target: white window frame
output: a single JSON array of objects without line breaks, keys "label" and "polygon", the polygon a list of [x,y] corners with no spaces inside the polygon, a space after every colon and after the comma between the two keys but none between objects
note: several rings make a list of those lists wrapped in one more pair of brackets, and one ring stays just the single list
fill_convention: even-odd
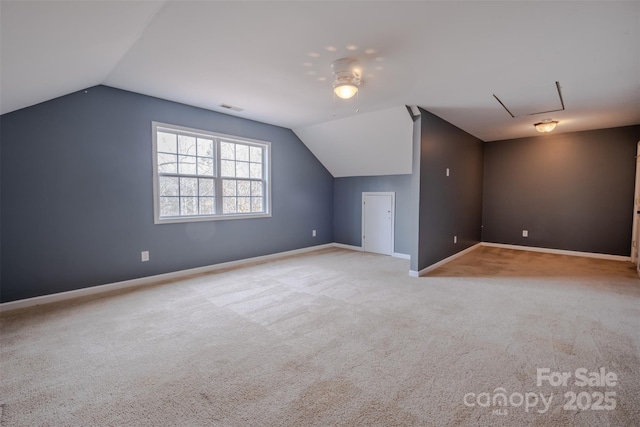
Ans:
[{"label": "white window frame", "polygon": [[[224,134],[165,123],[152,121],[152,130],[153,184],[154,224],[160,224],[241,219],[262,218],[271,217],[271,142]],[[158,128],[170,131],[175,131],[213,139],[214,143],[214,152],[215,172],[213,177],[215,189],[216,213],[211,215],[202,215],[167,217],[160,217],[159,175],[158,168],[157,137]],[[233,142],[248,145],[259,146],[263,148],[263,199],[264,213],[240,213],[224,214],[217,208],[222,206],[222,182],[223,178],[220,173],[220,141]],[[244,180],[241,176],[232,179]]]}]

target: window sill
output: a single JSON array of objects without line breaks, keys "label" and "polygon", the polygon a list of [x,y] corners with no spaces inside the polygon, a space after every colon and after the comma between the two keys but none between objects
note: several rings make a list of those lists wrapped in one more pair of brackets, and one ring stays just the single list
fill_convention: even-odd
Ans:
[{"label": "window sill", "polygon": [[213,216],[201,216],[181,217],[159,218],[154,218],[154,224],[163,224],[180,223],[197,222],[212,221],[229,220],[246,219],[267,218],[272,216],[271,213],[264,213],[262,214],[233,214]]}]

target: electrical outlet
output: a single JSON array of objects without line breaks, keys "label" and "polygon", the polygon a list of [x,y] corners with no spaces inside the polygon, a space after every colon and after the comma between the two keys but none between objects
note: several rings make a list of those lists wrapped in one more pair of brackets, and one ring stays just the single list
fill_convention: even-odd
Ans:
[{"label": "electrical outlet", "polygon": [[141,254],[141,262],[148,262],[150,258],[149,251],[142,251]]},{"label": "electrical outlet", "polygon": [[316,237],[317,234],[315,229],[313,230],[312,231],[312,237]]},{"label": "electrical outlet", "polygon": [[457,236],[456,237],[455,235],[453,240],[455,245],[457,242]]},{"label": "electrical outlet", "polygon": [[528,230],[522,230],[522,237],[526,237],[524,238],[528,237]]}]

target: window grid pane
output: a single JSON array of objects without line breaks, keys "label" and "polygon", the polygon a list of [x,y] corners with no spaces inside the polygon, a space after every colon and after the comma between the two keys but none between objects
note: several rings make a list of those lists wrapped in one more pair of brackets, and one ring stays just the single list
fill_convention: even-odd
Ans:
[{"label": "window grid pane", "polygon": [[222,183],[223,191],[223,214],[246,213],[264,213],[264,208],[263,185],[262,181],[224,179]]},{"label": "window grid pane", "polygon": [[251,212],[263,212],[263,201],[262,197],[251,197]]},{"label": "window grid pane", "polygon": [[158,153],[157,157],[157,161],[158,169],[159,173],[177,173],[177,155],[168,153]]},{"label": "window grid pane", "polygon": [[235,161],[231,160],[221,160],[221,176],[224,177],[234,177],[236,176],[235,171]]},{"label": "window grid pane", "polygon": [[166,217],[179,216],[179,197],[160,197],[160,215]]},{"label": "window grid pane", "polygon": [[157,134],[157,149],[158,153],[162,152],[167,153],[177,153],[177,135],[170,133],[162,132],[158,131]]},{"label": "window grid pane", "polygon": [[[156,130],[157,192],[159,218],[250,214],[255,213],[266,213],[265,198],[265,150],[269,147],[226,140],[214,136],[206,137],[184,131],[173,132],[166,128]],[[218,192],[221,197],[215,197]],[[215,171],[219,167],[219,174]]]},{"label": "window grid pane", "polygon": [[202,215],[211,215],[215,214],[215,198],[213,197],[200,197],[199,200],[199,214]]},{"label": "window grid pane", "polygon": [[227,214],[236,213],[237,211],[237,198],[235,197],[223,197],[223,214]]}]

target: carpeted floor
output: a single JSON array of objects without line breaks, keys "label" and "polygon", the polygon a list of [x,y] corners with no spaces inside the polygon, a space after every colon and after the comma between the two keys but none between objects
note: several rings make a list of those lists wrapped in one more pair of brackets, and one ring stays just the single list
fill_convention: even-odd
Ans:
[{"label": "carpeted floor", "polygon": [[[2,426],[122,426],[126,425],[239,426],[640,426],[640,281],[629,263],[481,247],[422,278],[408,277],[408,261],[379,255],[333,249],[137,289],[1,314],[1,351],[0,418]],[[593,382],[580,387],[583,375]]]}]

